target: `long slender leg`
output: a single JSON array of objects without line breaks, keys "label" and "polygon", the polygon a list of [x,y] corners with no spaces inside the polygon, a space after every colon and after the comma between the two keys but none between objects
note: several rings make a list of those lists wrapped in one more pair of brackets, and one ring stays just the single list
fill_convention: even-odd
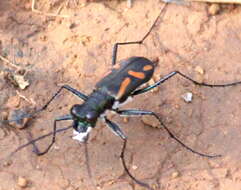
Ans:
[{"label": "long slender leg", "polygon": [[149,91],[154,88],[158,86],[162,83],[163,83],[172,77],[176,75],[179,75],[184,78],[192,82],[196,85],[210,87],[225,87],[232,86],[236,85],[241,84],[241,81],[231,83],[223,84],[210,84],[196,81],[182,73],[178,71],[173,71],[175,72],[172,72],[162,78],[154,84],[149,86],[148,87],[136,90],[132,93],[132,96],[138,95],[146,92]]},{"label": "long slender leg", "polygon": [[155,26],[158,20],[161,16],[167,5],[166,3],[165,3],[158,16],[155,20],[148,32],[147,32],[141,40],[137,41],[125,42],[119,43],[119,42],[115,44],[114,44],[112,55],[112,65],[115,65],[116,63],[117,54],[118,46],[123,45],[138,44],[142,44],[143,42],[148,36],[152,30]]},{"label": "long slender leg", "polygon": [[124,169],[130,178],[134,181],[141,186],[142,186],[150,190],[154,190],[147,184],[142,182],[134,177],[130,172],[127,167],[125,160],[125,152],[127,141],[127,139],[123,139],[124,141],[120,157],[122,162],[122,166],[123,164]]},{"label": "long slender leg", "polygon": [[150,190],[154,190],[148,186],[150,185],[144,183],[137,179],[131,174],[126,165],[125,160],[125,152],[127,140],[127,138],[123,132],[121,130],[117,124],[111,121],[105,117],[104,116],[104,120],[109,128],[111,129],[113,133],[121,138],[124,142],[121,153],[121,155],[120,155],[124,169],[130,178],[136,182],[138,184],[144,187],[145,187]]},{"label": "long slender leg", "polygon": [[64,85],[60,87],[60,88],[51,98],[44,106],[35,112],[36,113],[40,112],[47,108],[47,107],[60,92],[64,89],[68,90],[69,91],[74,94],[80,98],[84,101],[86,101],[88,98],[88,96],[71,87],[68,85]]},{"label": "long slender leg", "polygon": [[53,135],[51,143],[49,145],[44,151],[40,152],[39,151],[35,149],[35,153],[39,156],[46,154],[55,142],[56,133],[57,123],[58,121],[71,120],[72,120],[72,116],[70,115],[64,115],[66,116],[62,116],[54,120],[53,133]]},{"label": "long slender leg", "polygon": [[111,129],[114,134],[118,136],[124,140],[127,139],[126,135],[123,133],[117,124],[111,121],[105,117],[104,116],[104,120],[109,128]]},{"label": "long slender leg", "polygon": [[46,109],[47,107],[60,92],[64,89],[68,90],[69,91],[74,94],[80,98],[85,101],[88,99],[88,96],[71,87],[68,85],[64,85],[60,87],[60,88],[50,99],[43,107],[30,114],[25,114],[21,116],[21,118],[5,121],[7,122],[9,122],[7,123],[12,122],[20,120],[25,118],[29,118],[34,116],[36,114]]},{"label": "long slender leg", "polygon": [[157,115],[156,113],[150,111],[140,110],[113,110],[116,111],[118,114],[123,115],[131,115],[135,116],[134,115],[138,116],[145,115],[151,115],[155,117],[160,123],[168,133],[170,137],[177,141],[180,144],[185,148],[193,153],[197,154],[204,157],[212,158],[216,157],[220,157],[222,155],[209,155],[198,152],[189,147],[179,140],[167,127]]}]

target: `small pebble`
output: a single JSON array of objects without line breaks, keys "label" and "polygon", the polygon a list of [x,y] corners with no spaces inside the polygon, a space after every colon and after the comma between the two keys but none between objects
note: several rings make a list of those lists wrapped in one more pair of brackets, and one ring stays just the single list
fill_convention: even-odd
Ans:
[{"label": "small pebble", "polygon": [[53,147],[55,150],[60,150],[60,147],[56,145]]},{"label": "small pebble", "polygon": [[129,122],[129,118],[127,117],[123,117],[123,121],[124,123],[128,123]]},{"label": "small pebble", "polygon": [[209,14],[213,16],[218,14],[220,12],[220,8],[221,9],[219,4],[211,4],[208,10]]},{"label": "small pebble", "polygon": [[145,116],[142,116],[141,120],[143,123],[143,124],[156,128],[160,128],[161,127],[159,121],[153,117],[148,115],[143,115]]},{"label": "small pebble", "polygon": [[182,94],[182,98],[183,98],[185,102],[190,103],[192,100],[193,94],[190,92],[185,93],[183,96]]},{"label": "small pebble", "polygon": [[180,110],[181,106],[179,104],[175,104],[175,108],[178,110]]},{"label": "small pebble", "polygon": [[200,74],[203,75],[205,74],[203,73],[205,73],[203,68],[199,66],[196,66],[195,71]]},{"label": "small pebble", "polygon": [[179,175],[179,172],[174,172],[173,171],[172,176],[173,179],[179,177],[180,173]]},{"label": "small pebble", "polygon": [[8,123],[13,127],[17,128],[18,129],[22,129],[26,127],[26,125],[30,118],[26,118],[20,119],[21,118],[27,113],[21,110],[14,110],[10,112],[9,115],[8,120],[16,120],[18,121],[13,121]]},{"label": "small pebble", "polygon": [[24,178],[24,177],[20,177],[19,176],[18,181],[17,183],[19,187],[23,188],[27,187],[28,183],[27,179]]},{"label": "small pebble", "polygon": [[70,29],[72,29],[76,27],[76,24],[74,23],[70,23],[69,28]]},{"label": "small pebble", "polygon": [[14,81],[16,86],[17,85],[21,90],[22,88],[22,90],[26,88],[30,85],[29,81],[24,78],[24,75],[16,74],[13,75],[13,81],[14,79],[13,83]]},{"label": "small pebble", "polygon": [[133,165],[132,168],[134,170],[136,170],[138,167],[135,165]]}]

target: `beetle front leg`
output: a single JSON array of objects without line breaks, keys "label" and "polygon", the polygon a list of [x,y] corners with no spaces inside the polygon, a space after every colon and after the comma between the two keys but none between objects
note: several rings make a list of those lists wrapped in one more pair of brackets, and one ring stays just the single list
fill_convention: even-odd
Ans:
[{"label": "beetle front leg", "polygon": [[31,118],[38,113],[44,111],[48,106],[60,92],[64,89],[68,90],[69,91],[74,94],[80,98],[84,101],[86,101],[88,98],[88,96],[71,87],[68,85],[64,85],[62,86],[61,86],[59,90],[54,94],[46,104],[39,109],[32,113],[28,114],[29,113],[24,114],[19,118],[10,120],[0,121],[0,123],[7,124],[11,122],[13,122],[21,120],[25,118]]},{"label": "beetle front leg", "polygon": [[105,117],[104,116],[104,120],[107,125],[112,131],[114,134],[118,136],[124,140],[127,139],[126,135],[123,133],[117,124],[111,121]]},{"label": "beetle front leg", "polygon": [[62,116],[54,120],[53,133],[52,140],[48,147],[44,150],[45,151],[39,152],[40,151],[36,148],[35,147],[34,152],[39,156],[46,154],[55,142],[55,140],[57,129],[57,122],[60,121],[68,120],[72,120],[72,116],[70,115],[64,115],[66,116]]}]

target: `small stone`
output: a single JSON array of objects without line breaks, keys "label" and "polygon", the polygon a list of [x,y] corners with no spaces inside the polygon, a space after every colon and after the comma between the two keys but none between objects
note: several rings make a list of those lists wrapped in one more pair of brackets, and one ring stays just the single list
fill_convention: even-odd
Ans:
[{"label": "small stone", "polygon": [[60,150],[60,147],[56,145],[53,147],[55,150]]},{"label": "small stone", "polygon": [[[10,112],[9,115],[8,120],[10,121],[9,124],[13,127],[14,127],[18,129],[22,129],[26,127],[26,125],[30,118],[21,118],[25,116],[26,112],[25,112],[21,110],[14,110]],[[15,120],[16,121],[11,121],[11,120]]]},{"label": "small stone", "polygon": [[156,128],[161,128],[159,121],[155,118],[151,116],[147,115],[143,115],[145,116],[142,116],[141,120],[143,123],[143,124]]},{"label": "small stone", "polygon": [[199,66],[196,66],[195,71],[200,74],[203,75],[205,74],[203,73],[205,73],[203,68]]},{"label": "small stone", "polygon": [[182,98],[183,98],[185,102],[190,103],[192,100],[193,94],[190,92],[185,93],[183,96],[182,94]]},{"label": "small stone", "polygon": [[209,14],[213,16],[218,14],[220,12],[220,8],[221,9],[219,4],[211,4],[208,10]]},{"label": "small stone", "polygon": [[124,123],[128,123],[129,122],[129,118],[127,117],[123,117],[123,121]]},{"label": "small stone", "polygon": [[179,177],[180,176],[179,172],[173,172],[171,176],[172,176],[173,179]]},{"label": "small stone", "polygon": [[15,74],[14,76],[13,74],[13,79],[16,83],[16,84],[19,88],[23,90],[24,89],[30,85],[29,82],[30,81],[27,81],[24,77],[24,75]]},{"label": "small stone", "polygon": [[70,29],[72,29],[76,27],[76,24],[74,23],[70,23],[69,28]]},{"label": "small stone", "polygon": [[179,104],[175,104],[175,108],[178,110],[180,110],[181,106]]},{"label": "small stone", "polygon": [[23,188],[27,187],[28,184],[28,180],[25,178],[20,176],[18,179],[18,182],[17,183],[19,187]]},{"label": "small stone", "polygon": [[138,167],[135,165],[133,165],[132,168],[134,170],[136,170]]}]

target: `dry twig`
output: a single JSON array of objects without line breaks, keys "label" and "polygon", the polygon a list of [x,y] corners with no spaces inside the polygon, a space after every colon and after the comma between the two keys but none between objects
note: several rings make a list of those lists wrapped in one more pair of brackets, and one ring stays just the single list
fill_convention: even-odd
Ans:
[{"label": "dry twig", "polygon": [[13,63],[4,57],[0,55],[0,59],[4,62],[8,64],[8,65],[18,69],[20,69],[20,66],[18,66]]},{"label": "dry twig", "polygon": [[32,0],[32,3],[31,8],[32,12],[39,13],[37,14],[42,14],[46,16],[59,17],[65,18],[69,18],[71,16],[67,15],[60,15],[59,13],[63,7],[64,6],[60,6],[57,11],[56,13],[47,13],[40,11],[35,8],[35,0]]}]

